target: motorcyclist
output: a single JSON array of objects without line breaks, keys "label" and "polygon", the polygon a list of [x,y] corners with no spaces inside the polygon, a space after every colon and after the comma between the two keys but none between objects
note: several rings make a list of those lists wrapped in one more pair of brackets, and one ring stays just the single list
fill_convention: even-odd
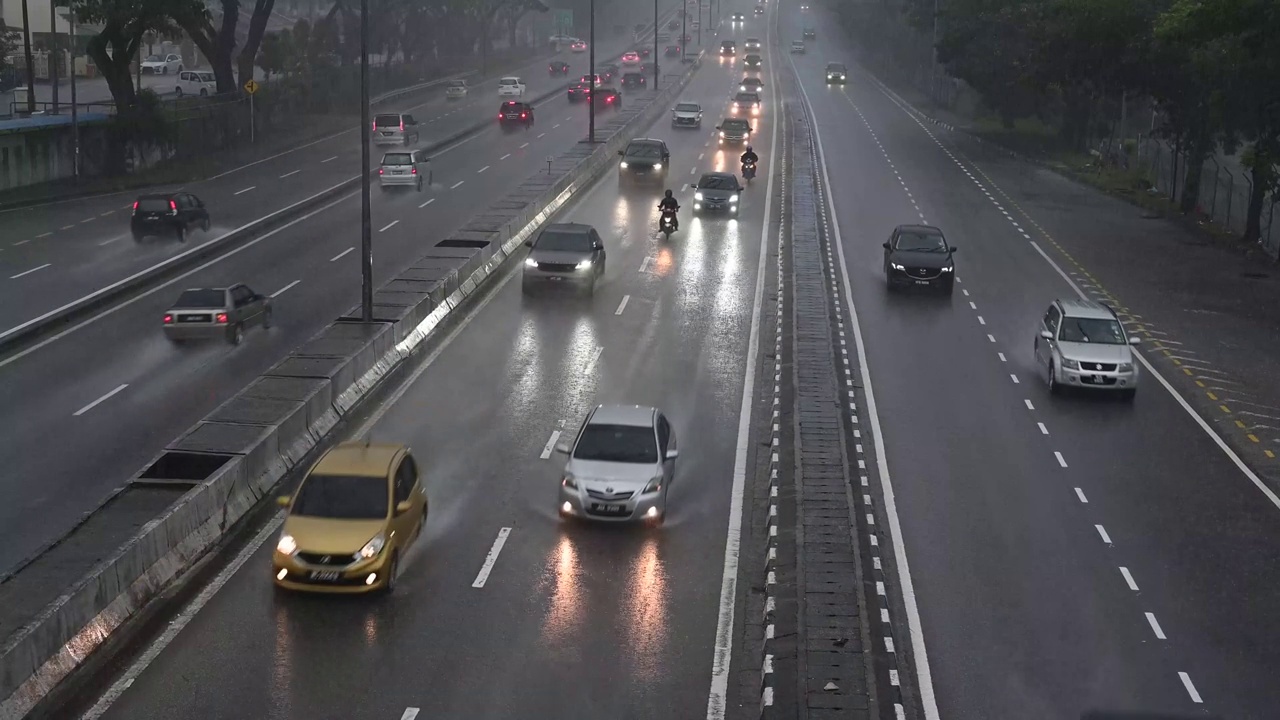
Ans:
[{"label": "motorcyclist", "polygon": [[678,217],[676,214],[680,208],[678,201],[674,198],[672,190],[669,189],[665,191],[665,197],[660,201],[659,210],[665,213],[670,211],[674,229],[678,229],[679,225]]},{"label": "motorcyclist", "polygon": [[759,159],[758,155],[753,150],[752,146],[748,145],[744,153],[741,155],[740,160],[743,165],[754,164],[758,163]]}]

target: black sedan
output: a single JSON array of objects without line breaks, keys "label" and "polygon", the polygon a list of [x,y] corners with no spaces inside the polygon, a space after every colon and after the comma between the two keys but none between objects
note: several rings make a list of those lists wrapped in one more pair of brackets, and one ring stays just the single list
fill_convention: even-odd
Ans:
[{"label": "black sedan", "polygon": [[954,281],[954,254],[956,247],[949,244],[939,228],[926,225],[899,225],[893,232],[889,240],[883,243],[884,253],[884,270],[889,289],[916,287],[941,290],[948,295],[952,293]]},{"label": "black sedan", "polygon": [[667,57],[680,57],[681,53],[681,47],[678,45],[670,45],[665,47],[664,54]]},{"label": "black sedan", "polygon": [[629,72],[624,75],[622,79],[622,89],[638,90],[643,89],[647,86],[646,76],[638,72]]},{"label": "black sedan", "polygon": [[590,82],[579,81],[570,85],[567,92],[567,96],[570,103],[574,103],[586,101],[590,96],[592,87]]},{"label": "black sedan", "polygon": [[604,87],[596,89],[592,94],[597,110],[610,108],[617,109],[621,107],[622,101],[621,93],[618,90],[611,88]]},{"label": "black sedan", "polygon": [[559,61],[552,61],[549,65],[549,71],[550,75],[568,75],[570,68],[569,64],[567,62]]}]

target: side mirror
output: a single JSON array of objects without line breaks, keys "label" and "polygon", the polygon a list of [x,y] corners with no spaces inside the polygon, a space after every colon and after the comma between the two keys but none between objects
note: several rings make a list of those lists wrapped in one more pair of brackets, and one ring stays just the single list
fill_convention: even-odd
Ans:
[{"label": "side mirror", "polygon": [[678,456],[678,449],[669,449],[665,455],[665,460],[675,460]]},{"label": "side mirror", "polygon": [[279,507],[286,508],[290,506],[292,498],[288,495],[277,496],[276,502]]},{"label": "side mirror", "polygon": [[721,126],[715,126],[716,131],[721,129]]},{"label": "side mirror", "polygon": [[957,247],[953,245],[954,246],[950,246],[949,251],[951,253],[955,253],[958,249]]},{"label": "side mirror", "polygon": [[571,450],[570,446],[566,443],[562,442],[558,442],[554,448],[555,452],[566,455],[570,454]]},{"label": "side mirror", "polygon": [[533,240],[531,239],[526,239],[523,244],[525,247],[532,248],[533,246]]},{"label": "side mirror", "polygon": [[1136,337],[1130,336],[1129,339],[1129,345],[1139,345],[1142,341],[1140,337]]},{"label": "side mirror", "polygon": [[698,187],[696,184],[690,184],[690,188],[695,190],[699,188]]},{"label": "side mirror", "polygon": [[625,154],[623,150],[618,150],[617,153],[620,156],[625,156]]},{"label": "side mirror", "polygon": [[1053,340],[1053,333],[1049,330],[1041,330],[1039,335],[1042,339],[1049,340]]},{"label": "side mirror", "polygon": [[887,250],[891,249],[891,243],[888,241],[886,241],[882,243],[882,247]]},{"label": "side mirror", "polygon": [[408,500],[397,503],[395,510],[395,515],[401,515],[409,511],[412,507],[412,503]]}]

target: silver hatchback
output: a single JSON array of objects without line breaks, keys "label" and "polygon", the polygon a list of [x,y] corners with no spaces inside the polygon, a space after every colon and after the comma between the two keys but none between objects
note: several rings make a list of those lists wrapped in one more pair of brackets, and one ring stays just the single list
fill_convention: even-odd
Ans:
[{"label": "silver hatchback", "polygon": [[658,526],[665,520],[668,510],[668,498],[678,452],[676,435],[665,415],[655,408],[635,405],[600,405],[590,413],[573,443],[557,443],[556,451],[569,456],[560,482],[558,510],[561,516],[615,522],[643,520]]},{"label": "silver hatchback", "polygon": [[1140,377],[1132,345],[1138,345],[1141,339],[1128,336],[1121,322],[1110,307],[1097,302],[1074,299],[1059,299],[1052,303],[1040,321],[1034,347],[1036,362],[1042,368],[1050,393],[1056,393],[1064,387],[1117,391],[1126,400],[1134,398]]},{"label": "silver hatchback", "polygon": [[430,184],[428,158],[424,150],[411,151],[389,152],[384,154],[379,169],[379,185],[384,191],[393,186],[412,187],[421,192],[425,184]]}]

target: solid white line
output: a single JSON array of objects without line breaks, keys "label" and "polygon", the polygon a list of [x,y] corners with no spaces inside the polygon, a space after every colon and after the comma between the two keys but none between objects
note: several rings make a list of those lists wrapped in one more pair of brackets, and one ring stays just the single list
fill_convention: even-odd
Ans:
[{"label": "solid white line", "polygon": [[1158,639],[1165,640],[1167,639],[1154,614],[1150,612],[1145,612],[1144,614],[1151,628]]},{"label": "solid white line", "polygon": [[235,196],[248,192],[252,190],[256,189],[256,186],[250,186],[250,187],[240,190],[234,193]]},{"label": "solid white line", "polygon": [[451,189],[455,189],[462,185],[465,181],[466,180],[463,180],[456,183],[449,188]]},{"label": "solid white line", "polygon": [[[1252,483],[1275,507],[1280,508],[1280,497],[1263,482],[1226,443],[1222,438],[1167,380],[1149,362],[1142,353],[1138,351],[1135,355],[1144,368],[1156,379],[1194,421],[1215,443],[1219,448]],[[1083,299],[1088,299],[1084,292],[1038,244],[1032,241],[1031,245],[1040,255],[1075,291]]]},{"label": "solid white line", "polygon": [[17,279],[36,272],[43,269],[50,267],[52,263],[46,263],[39,266],[17,274],[9,277],[11,279]]},{"label": "solid white line", "polygon": [[196,615],[282,524],[285,512],[281,511],[242,549],[232,562],[217,575],[166,628],[159,638],[149,645],[143,653],[133,662],[119,679],[105,692],[94,706],[82,716],[82,720],[99,720],[120,697],[191,621]]},{"label": "solid white line", "polygon": [[416,707],[407,707],[402,714],[401,720],[415,720],[420,712],[420,709]]},{"label": "solid white line", "polygon": [[511,531],[510,527],[501,528],[476,578],[472,584],[472,588],[483,588],[486,583],[502,549]]},{"label": "solid white line", "polygon": [[88,412],[100,404],[127,388],[128,383],[120,385],[73,413],[73,416],[81,416]]},{"label": "solid white line", "polygon": [[[938,720],[940,716],[933,686],[920,615],[910,571],[900,520],[896,511],[896,502],[885,449],[863,337],[853,295],[846,257],[833,197],[818,122],[810,126],[815,138],[825,190],[825,201],[830,212],[832,229],[840,262],[843,290],[846,297],[858,355],[862,383],[866,397],[867,412],[872,422],[878,474],[885,506],[899,578],[899,585],[907,617],[909,635],[915,660],[919,698],[926,720]],[[803,83],[798,83],[804,103],[811,117],[815,114]],[[788,61],[798,75],[794,60],[788,56]],[[777,157],[772,151],[769,157]]]},{"label": "solid white line", "polygon": [[280,179],[286,178],[298,173],[301,172],[301,169],[298,169],[279,176]]},{"label": "solid white line", "polygon": [[1193,702],[1199,704],[1203,702],[1201,697],[1191,680],[1187,672],[1178,671],[1178,674],[1185,688]]},{"label": "solid white line", "polygon": [[552,432],[540,455],[540,459],[546,459],[550,458],[555,449],[555,445],[561,434],[561,430],[558,429]]},{"label": "solid white line", "polygon": [[302,280],[295,280],[270,295],[271,298],[276,298],[300,283]]},{"label": "solid white line", "polygon": [[349,247],[349,248],[340,253],[334,257],[330,259],[330,262],[333,262],[354,251],[355,247]]},{"label": "solid white line", "polygon": [[1088,500],[1083,491],[1082,488],[1076,487],[1074,490],[1078,498],[1082,504],[1088,504]]},{"label": "solid white line", "polygon": [[1101,537],[1104,542],[1109,545],[1113,545],[1114,544],[1108,534],[1104,527],[1100,524],[1096,524],[1095,528]]},{"label": "solid white line", "polygon": [[399,220],[395,220],[390,223],[379,230],[380,233],[384,232],[399,223]]},{"label": "solid white line", "polygon": [[1139,589],[1129,570],[1125,567],[1120,567],[1119,569],[1123,576],[1129,589],[1136,592]]},{"label": "solid white line", "polygon": [[477,173],[478,174],[482,173],[488,170],[491,166],[487,165],[478,170]]},{"label": "solid white line", "polygon": [[615,315],[621,315],[624,311],[630,299],[630,295],[624,295],[620,303],[615,312]]},{"label": "solid white line", "polygon": [[435,198],[431,198],[426,201],[418,206],[420,209],[424,208],[428,205],[432,204],[435,200]]},{"label": "solid white line", "polygon": [[1069,467],[1060,451],[1054,451],[1055,458],[1056,458],[1060,466],[1064,468]]},{"label": "solid white line", "polygon": [[321,161],[323,163],[327,163],[333,160],[337,159],[338,156],[335,156],[331,157]]}]

